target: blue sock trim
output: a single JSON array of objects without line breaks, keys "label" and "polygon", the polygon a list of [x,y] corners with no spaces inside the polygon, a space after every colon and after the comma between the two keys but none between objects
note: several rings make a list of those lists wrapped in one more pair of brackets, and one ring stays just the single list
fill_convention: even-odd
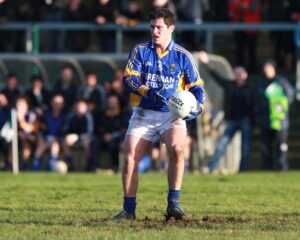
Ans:
[{"label": "blue sock trim", "polygon": [[124,197],[124,202],[123,206],[124,210],[131,214],[135,214],[136,206],[136,197]]},{"label": "blue sock trim", "polygon": [[55,167],[55,165],[58,159],[58,157],[56,157],[50,156],[48,164],[48,169],[49,171],[53,171]]},{"label": "blue sock trim", "polygon": [[179,207],[180,209],[180,192],[182,191],[178,190],[169,189],[168,196],[168,207]]},{"label": "blue sock trim", "polygon": [[32,164],[32,170],[35,170],[36,171],[40,169],[40,165],[42,160],[42,157],[34,157]]},{"label": "blue sock trim", "polygon": [[56,156],[50,156],[49,162],[50,161],[57,161],[58,159],[58,157]]}]

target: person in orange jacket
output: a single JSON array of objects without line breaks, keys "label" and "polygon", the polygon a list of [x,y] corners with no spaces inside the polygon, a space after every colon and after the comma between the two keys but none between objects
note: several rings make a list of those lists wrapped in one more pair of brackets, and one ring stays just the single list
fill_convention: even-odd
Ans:
[{"label": "person in orange jacket", "polygon": [[[255,71],[256,67],[255,65],[256,61],[256,46],[258,31],[254,30],[248,30],[244,31],[235,31],[234,35],[236,47],[236,63],[240,65],[244,65],[248,67],[250,71]],[[228,6],[229,16],[232,22],[237,23],[261,23],[261,0],[230,0]],[[245,60],[247,54],[248,56],[248,61]]]}]

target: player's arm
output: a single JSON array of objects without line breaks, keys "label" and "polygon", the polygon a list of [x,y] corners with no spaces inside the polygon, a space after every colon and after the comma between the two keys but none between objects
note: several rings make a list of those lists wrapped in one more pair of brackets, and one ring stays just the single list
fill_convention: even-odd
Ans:
[{"label": "player's arm", "polygon": [[186,54],[185,65],[184,74],[185,84],[185,88],[191,92],[195,97],[197,99],[198,105],[198,111],[191,114],[197,115],[201,113],[203,109],[204,105],[205,97],[205,92],[203,86],[204,85],[203,81],[200,77],[200,75],[197,69],[197,67],[194,61],[194,60],[190,54],[188,54],[187,56]]},{"label": "player's arm", "polygon": [[142,59],[141,55],[140,48],[141,47],[137,46],[131,52],[129,56],[128,62],[125,69],[124,73],[123,82],[124,86],[132,93],[137,94],[142,96],[146,96],[148,89],[148,87],[147,87],[143,84],[141,76],[142,72]]},{"label": "player's arm", "polygon": [[280,84],[283,88],[286,95],[288,99],[289,104],[291,104],[293,102],[295,95],[295,91],[291,84],[288,81],[288,80],[282,77],[280,77],[282,79],[279,82]]},{"label": "player's arm", "polygon": [[124,72],[123,83],[126,88],[132,93],[137,94],[144,97],[148,97],[154,100],[155,101],[166,101],[166,100],[160,93],[161,89],[150,89],[149,87],[145,86],[142,80],[142,70],[143,62],[141,53],[140,49],[141,50],[139,46],[136,46],[130,54],[128,62]]}]

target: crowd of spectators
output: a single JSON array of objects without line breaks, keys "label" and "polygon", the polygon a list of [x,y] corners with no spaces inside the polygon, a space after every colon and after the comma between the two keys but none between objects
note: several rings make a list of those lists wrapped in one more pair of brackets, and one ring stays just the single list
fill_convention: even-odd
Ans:
[{"label": "crowd of spectators", "polygon": [[[209,0],[153,0],[149,1],[133,0],[47,0],[43,1],[23,0],[19,1],[11,0],[0,0],[0,22],[48,22],[52,23],[69,22],[88,22],[103,25],[110,23],[133,26],[141,22],[147,21],[148,12],[153,8],[162,7],[168,7],[176,16],[178,22],[200,24],[204,22],[239,22],[250,23],[271,22],[298,22],[300,13],[300,0],[229,0],[225,1]],[[41,46],[41,51],[52,52],[83,52],[88,50],[91,36],[91,32],[86,30],[75,30],[63,31],[49,30],[46,35],[47,42]],[[259,32],[252,30],[234,32],[234,40],[236,47],[236,62],[247,66],[250,72],[256,70],[256,48]],[[274,45],[274,57],[280,67],[284,62],[284,58],[288,53],[294,60],[295,46],[292,32],[275,32],[270,32],[270,38]],[[0,51],[16,52],[25,51],[25,31],[15,31],[1,30],[0,35]],[[205,42],[204,34],[197,32],[186,32],[178,34],[177,41],[190,50],[196,50],[203,49]],[[115,31],[98,31],[96,35],[98,50],[102,52],[115,52]],[[130,33],[129,38],[142,38],[136,33]]]},{"label": "crowd of spectators", "polygon": [[[17,76],[12,73],[7,75],[5,85],[0,91],[0,130],[5,124],[10,123],[10,109],[15,107],[17,111],[18,129],[18,137],[20,145],[21,170],[38,170],[45,165],[42,161],[47,162],[47,169],[52,171],[58,158],[63,157],[68,164],[70,170],[74,169],[74,159],[72,148],[79,147],[84,151],[86,170],[93,171],[100,167],[101,148],[109,151],[111,165],[117,172],[119,163],[118,155],[128,122],[131,113],[128,96],[123,90],[121,70],[117,70],[113,81],[105,83],[105,87],[99,84],[96,73],[92,72],[87,72],[84,84],[79,87],[74,80],[74,72],[72,66],[66,65],[61,70],[60,76],[56,84],[50,90],[45,86],[41,76],[33,76],[29,87],[25,89],[20,88]],[[11,169],[11,138],[5,133],[0,136],[1,148],[6,150],[4,156],[6,169]]]}]

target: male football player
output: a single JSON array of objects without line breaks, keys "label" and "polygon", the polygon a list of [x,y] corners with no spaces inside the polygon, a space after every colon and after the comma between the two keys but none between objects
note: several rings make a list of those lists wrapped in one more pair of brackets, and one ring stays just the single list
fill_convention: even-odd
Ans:
[{"label": "male football player", "polygon": [[[187,132],[185,120],[190,120],[196,118],[202,111],[204,100],[204,95],[203,84],[192,56],[186,49],[174,43],[172,39],[172,34],[175,28],[174,15],[168,10],[164,8],[159,8],[150,14],[150,22],[152,41],[136,45],[129,55],[129,59],[124,74],[123,82],[125,86],[131,93],[131,100],[135,106],[131,117],[126,135],[125,144],[125,158],[122,178],[123,182],[124,198],[123,210],[112,219],[135,219],[136,201],[136,196],[138,184],[138,175],[137,171],[139,162],[145,151],[155,137],[159,135],[161,139],[165,144],[170,158],[168,173],[169,190],[168,195],[167,218],[173,217],[178,220],[186,218],[186,215],[180,205],[180,193],[184,170],[183,148]],[[193,93],[198,101],[198,107],[197,111],[193,112],[185,119],[176,118],[168,111],[167,102],[174,92],[184,89]]]}]

